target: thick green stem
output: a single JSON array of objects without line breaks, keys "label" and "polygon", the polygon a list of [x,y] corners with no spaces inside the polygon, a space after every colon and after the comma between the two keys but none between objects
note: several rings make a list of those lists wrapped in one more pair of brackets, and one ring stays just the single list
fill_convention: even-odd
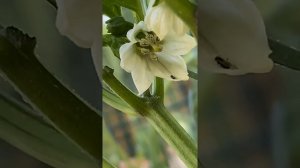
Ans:
[{"label": "thick green stem", "polygon": [[171,146],[177,151],[177,153],[184,162],[188,168],[196,168],[197,166],[197,148],[193,140],[188,134],[176,120],[164,106],[164,105],[156,100],[152,100],[154,101],[151,101],[151,107],[154,109],[147,116],[147,120],[153,125],[158,132],[168,143]]},{"label": "thick green stem", "polygon": [[113,74],[113,70],[107,67],[105,67],[103,71],[103,79],[108,86],[125,101],[137,111],[141,115],[147,119],[150,123],[165,140],[171,146],[176,150],[178,154],[189,168],[193,168],[197,167],[197,149],[195,144],[191,137],[188,134],[180,125],[171,114],[167,111],[159,97],[155,96],[154,97],[142,98],[139,97],[134,94],[115,78]]}]

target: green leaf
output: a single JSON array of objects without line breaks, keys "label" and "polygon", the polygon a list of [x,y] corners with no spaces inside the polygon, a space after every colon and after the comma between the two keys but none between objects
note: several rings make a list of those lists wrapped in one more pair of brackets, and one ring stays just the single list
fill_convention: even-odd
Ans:
[{"label": "green leaf", "polygon": [[102,143],[101,131],[102,127],[102,120],[99,114],[82,100],[69,90],[62,84],[50,73],[43,67],[34,54],[33,48],[36,42],[34,38],[32,38],[13,27],[10,27],[1,31],[0,40],[0,68],[2,71],[4,76],[15,88],[31,105],[37,111],[41,112],[53,125],[56,129],[84,151],[92,157],[100,161],[102,157],[101,149]]},{"label": "green leaf", "polygon": [[295,70],[300,70],[300,50],[298,50],[295,48],[286,46],[279,41],[269,39],[269,44],[272,51],[273,51],[271,55],[270,56],[271,59],[276,63],[284,66]]},{"label": "green leaf", "polygon": [[107,34],[103,35],[103,46],[109,46],[111,49],[115,57],[120,58],[119,52],[119,48],[124,44],[129,42],[130,41],[126,38],[128,37],[116,37],[110,34]]},{"label": "green leaf", "polygon": [[[140,19],[141,20],[143,20],[144,16],[143,11],[143,9],[141,5],[140,0],[104,0],[102,4],[106,4],[103,6],[104,12],[109,11],[111,11],[111,8],[115,6],[122,7],[124,7],[132,10],[135,11]],[[106,14],[109,16],[109,14],[107,13],[103,13]],[[115,14],[114,16],[116,16]],[[110,17],[112,17],[111,15]]]},{"label": "green leaf", "polygon": [[51,126],[44,121],[41,117],[37,116],[33,110],[21,102],[18,102],[17,100],[2,93],[0,93],[0,105],[1,109],[0,116],[0,138],[6,141],[12,145],[16,147],[41,161],[46,163],[51,166],[55,167],[66,168],[80,168],[84,167],[89,168],[99,168],[97,161],[91,158],[80,150],[79,148],[72,143]]},{"label": "green leaf", "polygon": [[102,4],[103,13],[108,16],[112,18],[112,17],[121,16],[121,8],[119,6],[107,4],[105,3]]}]

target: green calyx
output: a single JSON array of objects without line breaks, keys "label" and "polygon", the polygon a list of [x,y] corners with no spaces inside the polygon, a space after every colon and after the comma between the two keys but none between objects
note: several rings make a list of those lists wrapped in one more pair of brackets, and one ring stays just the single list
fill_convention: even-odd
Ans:
[{"label": "green calyx", "polygon": [[109,20],[105,22],[107,24],[107,28],[108,32],[112,34],[114,36],[119,37],[126,36],[127,32],[131,29],[133,28],[133,24],[129,22],[126,21],[123,17],[119,16],[115,17],[114,17]]}]

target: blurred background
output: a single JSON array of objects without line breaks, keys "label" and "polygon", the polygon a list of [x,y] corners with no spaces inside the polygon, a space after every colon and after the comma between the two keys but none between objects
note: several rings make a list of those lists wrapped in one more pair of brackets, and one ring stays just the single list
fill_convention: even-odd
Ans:
[{"label": "blurred background", "polygon": [[[198,89],[194,80],[165,86],[170,90],[166,99],[166,103],[180,123],[196,140],[198,136],[199,155],[206,168],[300,168],[300,87],[300,73],[280,66],[276,66],[271,73],[265,74],[248,75],[236,77],[214,74],[198,69],[199,76]],[[91,61],[89,50],[79,48],[58,33],[55,26],[55,9],[44,0],[33,0],[29,1],[17,0],[0,0],[0,23],[3,27],[12,25],[37,38],[38,44],[36,51],[42,63],[58,78],[96,108],[101,108],[99,84],[96,78],[96,74]],[[104,118],[108,119],[103,123],[104,147],[103,153],[110,161],[124,168],[139,165],[143,167],[180,167],[180,162],[174,153],[151,127],[142,119],[132,116],[126,116],[119,112],[112,110],[109,106],[104,106]],[[283,43],[300,49],[300,0],[254,0],[264,17],[269,35]],[[44,168],[49,167],[12,146],[7,142],[0,140],[0,167],[19,168]],[[4,81],[0,80],[1,91],[12,96],[21,101],[20,97]],[[118,76],[131,85],[128,75],[119,72]],[[190,60],[195,60],[196,50],[189,54]],[[189,69],[197,70],[195,62],[191,61]],[[106,60],[109,65],[116,64],[111,60]],[[198,128],[196,121],[198,115]],[[0,112],[6,109],[0,108]]]}]

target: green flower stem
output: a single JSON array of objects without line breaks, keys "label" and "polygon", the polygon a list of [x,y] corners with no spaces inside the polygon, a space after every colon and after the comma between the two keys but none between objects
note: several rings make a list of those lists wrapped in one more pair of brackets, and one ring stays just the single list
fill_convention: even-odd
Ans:
[{"label": "green flower stem", "polygon": [[162,102],[164,101],[164,80],[162,78],[156,77],[155,81],[154,90],[154,95],[159,97]]},{"label": "green flower stem", "polygon": [[133,108],[142,116],[146,118],[150,123],[157,131],[166,141],[170,145],[176,150],[178,154],[189,168],[193,168],[197,167],[197,149],[195,144],[191,137],[187,133],[180,125],[176,120],[167,110],[162,103],[159,97],[155,96],[146,98],[141,98],[137,96],[129,90],[121,83],[117,80],[113,74],[113,70],[106,66],[103,71],[102,77],[106,84],[117,94]]},{"label": "green flower stem", "polygon": [[102,163],[103,168],[117,168],[111,164],[107,159],[103,158]]},{"label": "green flower stem", "polygon": [[137,115],[137,111],[136,113],[135,110],[119,97],[118,96],[107,89],[106,88],[102,88],[102,93],[103,101],[107,104],[127,114],[132,115]]},{"label": "green flower stem", "polygon": [[169,7],[187,24],[196,37],[197,37],[197,31],[196,20],[197,22],[196,16],[197,6],[189,1],[190,0],[164,0]]}]

